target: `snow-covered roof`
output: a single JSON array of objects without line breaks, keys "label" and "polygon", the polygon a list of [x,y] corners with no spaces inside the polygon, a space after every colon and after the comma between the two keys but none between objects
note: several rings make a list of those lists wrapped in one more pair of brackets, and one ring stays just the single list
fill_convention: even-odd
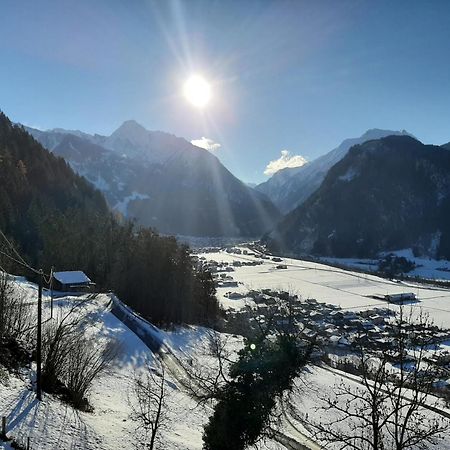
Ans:
[{"label": "snow-covered roof", "polygon": [[80,271],[64,271],[60,272],[54,272],[53,274],[54,278],[62,284],[71,284],[90,283],[91,281],[84,272]]}]

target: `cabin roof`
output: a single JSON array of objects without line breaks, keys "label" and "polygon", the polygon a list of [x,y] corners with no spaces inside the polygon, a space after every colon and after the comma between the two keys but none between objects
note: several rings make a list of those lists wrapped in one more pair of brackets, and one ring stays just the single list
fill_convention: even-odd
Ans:
[{"label": "cabin roof", "polygon": [[77,284],[90,283],[91,281],[84,272],[80,271],[63,271],[59,272],[54,272],[53,274],[54,278],[62,284]]}]

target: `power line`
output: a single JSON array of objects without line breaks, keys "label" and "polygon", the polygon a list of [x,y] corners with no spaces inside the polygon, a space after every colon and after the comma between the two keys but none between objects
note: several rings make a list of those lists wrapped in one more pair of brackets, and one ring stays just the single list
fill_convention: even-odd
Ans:
[{"label": "power line", "polygon": [[23,295],[27,296],[28,294],[28,293],[20,284],[15,278],[14,276],[10,275],[6,269],[2,266],[0,264],[0,270],[8,276],[9,276],[12,282],[15,283],[16,287],[20,289],[22,291]]},{"label": "power line", "polygon": [[[5,240],[8,245],[19,259],[17,259],[12,256],[11,255],[0,250],[0,253],[14,261],[19,264],[27,268],[36,274],[44,276],[44,281],[45,279],[45,275],[42,271],[32,267],[31,265],[27,263],[14,246],[6,236],[0,228],[0,236]],[[47,284],[50,282],[46,280]]]},{"label": "power line", "polygon": [[34,272],[36,271],[31,268],[27,266],[29,265],[23,263],[9,254],[1,250],[0,249],[0,254],[1,254],[8,258],[12,261]]},{"label": "power line", "polygon": [[15,248],[2,231],[0,228],[0,233],[1,235],[8,244],[16,254],[23,263],[24,264],[26,265],[27,264],[20,254],[19,254]]},{"label": "power line", "polygon": [[[9,254],[1,250],[0,249],[0,253],[16,263],[30,270],[34,273],[38,275],[41,275],[41,271],[32,267],[28,263],[24,262],[24,261],[22,257],[20,261]],[[45,275],[42,271],[42,275],[44,276]],[[48,285],[49,282],[46,281]]]},{"label": "power line", "polygon": [[[27,263],[4,234],[0,229],[0,234],[19,259],[17,259],[0,249],[0,253],[19,264],[25,267],[38,275],[38,298],[37,331],[36,354],[36,397],[38,401],[42,401],[42,298],[44,275],[43,271],[34,268]],[[52,281],[49,279],[48,284]],[[50,276],[52,278],[52,272]]]}]

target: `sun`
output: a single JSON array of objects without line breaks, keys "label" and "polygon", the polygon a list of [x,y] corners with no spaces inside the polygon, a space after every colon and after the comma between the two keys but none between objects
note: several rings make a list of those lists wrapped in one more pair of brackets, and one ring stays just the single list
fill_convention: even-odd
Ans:
[{"label": "sun", "polygon": [[204,108],[210,101],[211,97],[211,87],[209,83],[202,76],[198,75],[193,75],[184,83],[184,94],[186,98],[190,103],[196,107],[200,108]]}]

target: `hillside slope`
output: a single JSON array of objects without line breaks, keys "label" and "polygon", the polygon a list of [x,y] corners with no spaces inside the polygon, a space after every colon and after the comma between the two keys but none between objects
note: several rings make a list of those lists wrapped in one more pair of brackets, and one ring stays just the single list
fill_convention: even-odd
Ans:
[{"label": "hillside slope", "polygon": [[34,255],[40,251],[42,245],[39,230],[45,220],[53,214],[60,214],[72,210],[76,210],[81,214],[89,215],[108,214],[108,207],[102,194],[91,186],[86,180],[75,173],[63,159],[51,154],[46,150],[27,133],[22,128],[12,124],[4,114],[0,112],[0,229],[20,243],[27,254]]},{"label": "hillside slope", "polygon": [[294,254],[309,254],[342,257],[371,257],[382,251],[406,248],[413,248],[417,254],[424,254],[437,257],[450,257],[450,152],[445,148],[423,144],[409,136],[390,136],[352,147],[348,154],[331,169],[320,188],[302,205],[290,213],[264,240],[272,250]]},{"label": "hillside slope", "polygon": [[[8,436],[25,447],[28,436],[33,449],[55,449],[112,450],[138,448],[137,442],[142,438],[141,423],[132,417],[132,409],[137,403],[134,392],[134,377],[138,374],[145,374],[148,366],[159,367],[158,360],[145,343],[111,312],[111,296],[102,293],[93,300],[86,296],[61,298],[54,302],[54,318],[60,318],[79,301],[79,306],[72,314],[84,322],[85,332],[92,337],[92,342],[99,346],[106,338],[120,343],[121,352],[102,376],[95,379],[89,397],[93,412],[77,411],[55,395],[44,393],[42,402],[36,402],[31,380],[36,376],[34,370],[24,370],[21,376],[10,375],[8,383],[0,382],[0,410],[7,418]],[[176,380],[168,372],[166,390],[166,412],[170,426],[161,431],[164,448],[173,450],[202,449],[202,428],[207,419],[207,412],[196,407],[196,403],[178,388]],[[169,333],[160,332],[168,348],[172,346],[172,340],[178,344],[203,350],[206,345],[202,340],[201,328],[182,328],[178,335],[176,331]],[[18,281],[16,288],[32,302],[36,299],[37,285]],[[45,294],[43,306],[43,318],[50,320],[50,302]]]}]

